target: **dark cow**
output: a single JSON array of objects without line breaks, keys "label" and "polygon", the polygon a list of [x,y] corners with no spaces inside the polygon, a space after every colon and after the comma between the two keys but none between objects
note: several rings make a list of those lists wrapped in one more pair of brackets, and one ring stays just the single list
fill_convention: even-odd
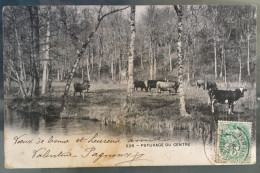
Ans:
[{"label": "dark cow", "polygon": [[158,81],[156,84],[157,92],[165,91],[169,91],[169,95],[172,89],[174,89],[175,93],[176,94],[179,87],[179,83],[176,81],[170,82],[166,82]]},{"label": "dark cow", "polygon": [[84,97],[85,92],[88,92],[90,87],[90,82],[89,81],[85,81],[82,83],[74,83],[74,97],[78,91],[79,93],[80,91],[80,96],[83,91],[83,99]]},{"label": "dark cow", "polygon": [[149,80],[145,83],[147,83],[146,86],[147,86],[146,91],[148,91],[148,88],[151,93],[151,88],[156,88],[156,82],[157,84],[158,80]]},{"label": "dark cow", "polygon": [[138,88],[142,88],[141,89],[142,92],[144,88],[146,91],[146,86],[144,81],[134,81],[134,89],[137,90]]},{"label": "dark cow", "polygon": [[198,88],[203,87],[204,90],[205,88],[205,82],[202,80],[197,80],[196,85],[197,90]]},{"label": "dark cow", "polygon": [[209,90],[207,91],[214,90],[218,90],[216,82],[211,81],[207,81],[205,84],[205,90]]},{"label": "dark cow", "polygon": [[238,99],[244,96],[244,92],[248,89],[240,88],[233,91],[219,90],[210,90],[209,93],[210,100],[212,108],[212,113],[214,113],[214,103],[217,102],[222,104],[227,103],[228,103],[229,111],[228,109],[228,114],[233,114],[233,111],[234,105]]}]

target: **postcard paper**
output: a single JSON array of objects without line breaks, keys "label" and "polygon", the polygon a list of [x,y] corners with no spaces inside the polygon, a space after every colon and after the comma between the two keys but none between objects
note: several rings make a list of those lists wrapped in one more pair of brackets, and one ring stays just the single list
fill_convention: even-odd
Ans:
[{"label": "postcard paper", "polygon": [[5,168],[46,168],[81,167],[147,166],[212,165],[237,165],[254,164],[256,160],[256,117],[255,108],[256,84],[256,6],[250,5],[236,6],[210,5],[178,5],[158,6],[6,6],[3,10],[4,96],[5,130],[4,135]]}]

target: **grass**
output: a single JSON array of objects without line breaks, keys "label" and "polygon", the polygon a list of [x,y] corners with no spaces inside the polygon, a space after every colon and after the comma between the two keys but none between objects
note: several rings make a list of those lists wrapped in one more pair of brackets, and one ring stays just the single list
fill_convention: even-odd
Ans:
[{"label": "grass", "polygon": [[[256,91],[253,89],[248,89],[243,99],[242,97],[235,106],[233,115],[227,115],[227,105],[216,105],[216,111],[213,115],[211,112],[211,107],[207,104],[208,100],[208,96],[207,91],[201,89],[197,89],[193,86],[185,86],[185,99],[187,112],[192,116],[188,117],[181,117],[179,111],[179,95],[168,95],[168,92],[156,93],[155,89],[150,92],[134,91],[132,99],[132,112],[127,112],[123,109],[126,96],[126,84],[107,84],[97,83],[91,84],[90,92],[86,94],[84,99],[78,95],[74,97],[73,94],[73,87],[70,88],[70,93],[68,99],[68,103],[65,110],[59,110],[57,109],[60,105],[65,84],[61,82],[53,82],[53,86],[52,91],[44,96],[28,102],[25,102],[21,99],[14,99],[8,102],[12,109],[16,109],[18,111],[36,113],[43,116],[49,116],[67,118],[89,119],[95,121],[99,121],[103,124],[112,124],[122,128],[125,126],[132,126],[141,127],[145,129],[154,131],[161,134],[184,133],[183,135],[188,137],[201,136],[206,132],[212,137],[215,132],[216,124],[217,120],[249,121],[253,121],[253,127],[255,127],[255,99]],[[233,84],[229,89],[235,89],[237,85]],[[224,85],[219,84],[219,89],[224,89]],[[6,97],[8,98],[17,97],[15,95]]]}]

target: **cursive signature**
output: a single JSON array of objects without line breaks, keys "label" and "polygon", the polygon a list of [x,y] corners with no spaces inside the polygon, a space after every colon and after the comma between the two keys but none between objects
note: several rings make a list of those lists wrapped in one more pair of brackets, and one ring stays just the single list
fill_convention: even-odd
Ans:
[{"label": "cursive signature", "polygon": [[70,152],[66,152],[60,151],[56,153],[52,153],[51,150],[44,147],[36,150],[33,150],[33,153],[32,158],[52,158],[67,157],[76,157],[78,156],[74,155]]},{"label": "cursive signature", "polygon": [[125,159],[125,160],[118,163],[116,163],[116,165],[120,165],[124,163],[128,163],[133,164],[131,163],[136,162],[142,160],[146,160],[148,159],[143,159],[144,154],[138,152],[134,153],[130,152],[120,153],[110,153],[100,152],[96,152],[96,148],[94,147],[89,147],[91,148],[86,148],[82,155],[80,156],[83,158],[88,158],[90,157],[94,159],[93,162],[94,163],[95,163],[100,160],[106,158],[116,158]]}]

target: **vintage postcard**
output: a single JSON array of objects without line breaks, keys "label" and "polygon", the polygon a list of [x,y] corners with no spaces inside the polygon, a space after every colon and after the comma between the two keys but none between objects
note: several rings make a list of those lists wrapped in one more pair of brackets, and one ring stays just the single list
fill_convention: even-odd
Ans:
[{"label": "vintage postcard", "polygon": [[250,5],[233,6],[213,5],[181,5],[159,6],[7,6],[3,9],[4,97],[5,130],[4,134],[5,168],[40,168],[85,167],[140,166],[217,165],[231,165],[252,164],[256,162],[256,18],[256,6]]}]

